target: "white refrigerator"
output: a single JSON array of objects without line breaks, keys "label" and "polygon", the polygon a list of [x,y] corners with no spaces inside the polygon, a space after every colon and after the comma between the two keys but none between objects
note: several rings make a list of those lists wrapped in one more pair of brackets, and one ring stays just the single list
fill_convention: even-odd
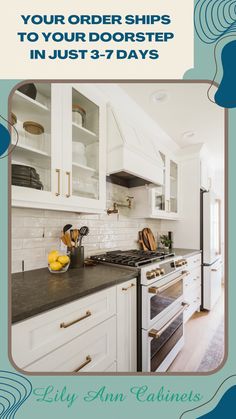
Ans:
[{"label": "white refrigerator", "polygon": [[220,201],[212,191],[202,192],[202,244],[203,266],[203,284],[202,307],[207,310],[211,310],[221,295],[222,271],[221,242],[220,205]]}]

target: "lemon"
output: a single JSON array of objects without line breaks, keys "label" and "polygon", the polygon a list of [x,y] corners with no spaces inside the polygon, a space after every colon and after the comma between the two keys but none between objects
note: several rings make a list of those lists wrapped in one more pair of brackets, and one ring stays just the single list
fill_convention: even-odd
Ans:
[{"label": "lemon", "polygon": [[70,262],[70,258],[66,255],[61,255],[63,256],[59,256],[57,259],[57,261],[61,263],[63,266]]},{"label": "lemon", "polygon": [[55,262],[50,263],[50,269],[54,271],[58,271],[62,269],[62,264],[59,262],[55,261]]},{"label": "lemon", "polygon": [[59,252],[56,250],[51,251],[48,255],[48,262],[49,264],[55,262],[57,261],[55,260],[57,260],[59,256]]}]

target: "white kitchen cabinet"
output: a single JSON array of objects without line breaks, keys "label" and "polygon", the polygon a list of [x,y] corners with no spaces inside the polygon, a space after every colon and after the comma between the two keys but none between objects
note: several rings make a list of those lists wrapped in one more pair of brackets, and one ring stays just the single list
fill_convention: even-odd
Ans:
[{"label": "white kitchen cabinet", "polygon": [[212,309],[220,297],[221,296],[222,286],[222,263],[221,258],[214,263],[210,266],[204,266],[204,280],[203,289],[204,307],[205,309],[210,310]]},{"label": "white kitchen cabinet", "polygon": [[[105,208],[106,186],[106,111],[105,104],[99,93],[88,85],[63,83],[35,83],[37,90],[36,101],[16,90],[12,96],[11,105],[11,111],[17,116],[17,123],[15,127],[19,134],[17,145],[13,153],[12,164],[29,166],[35,169],[42,185],[42,190],[34,189],[35,185],[32,181],[31,187],[19,186],[21,179],[14,180],[18,185],[12,185],[12,202],[13,206],[40,208],[85,212],[102,212]],[[22,127],[25,121],[34,121],[43,127],[44,132],[39,135],[29,133]],[[79,119],[73,118],[73,105],[84,109],[83,126]],[[16,133],[13,127],[12,132],[12,145],[16,144],[17,138]]]},{"label": "white kitchen cabinet", "polygon": [[137,293],[136,278],[131,280],[117,286],[117,372],[137,372]]},{"label": "white kitchen cabinet", "polygon": [[130,195],[134,196],[134,203],[132,212],[132,216],[139,218],[152,218],[176,220],[180,217],[180,184],[179,165],[176,161],[160,151],[160,155],[163,161],[163,184],[159,186],[152,185],[148,186],[133,188],[129,191]]},{"label": "white kitchen cabinet", "polygon": [[38,372],[83,372],[87,371],[102,372],[137,372],[137,328],[136,277],[134,279],[92,294],[25,320],[12,325],[11,344],[12,358],[16,366],[27,371]]},{"label": "white kitchen cabinet", "polygon": [[14,324],[12,328],[12,353],[13,359],[17,366],[22,368],[41,358],[59,347],[66,344],[73,339],[82,334],[95,327],[100,323],[116,314],[116,291],[115,286],[79,299],[75,301],[25,320],[21,322]]},{"label": "white kitchen cabinet", "polygon": [[116,320],[114,316],[84,334],[76,338],[65,345],[50,353],[36,362],[26,367],[25,370],[35,372],[65,372],[69,373],[90,372],[104,372],[111,364],[115,362],[116,356]]},{"label": "white kitchen cabinet", "polygon": [[185,259],[187,259],[187,263],[186,270],[188,271],[188,275],[184,279],[184,284],[183,282],[184,287],[183,292],[184,298],[184,302],[188,304],[188,308],[184,312],[184,322],[188,321],[191,317],[196,311],[200,310],[201,302],[201,286],[202,282],[201,273],[201,253],[200,253]]}]

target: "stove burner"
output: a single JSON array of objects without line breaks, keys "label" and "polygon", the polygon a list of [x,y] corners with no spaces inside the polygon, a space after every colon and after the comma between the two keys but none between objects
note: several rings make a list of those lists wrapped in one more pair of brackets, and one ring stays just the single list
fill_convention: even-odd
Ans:
[{"label": "stove burner", "polygon": [[117,251],[111,251],[104,254],[91,256],[91,259],[102,262],[111,263],[115,264],[128,266],[133,267],[140,267],[154,261],[159,261],[176,255],[172,252],[168,252],[157,250],[159,251],[149,251],[135,250],[131,250],[123,251],[119,250]]}]

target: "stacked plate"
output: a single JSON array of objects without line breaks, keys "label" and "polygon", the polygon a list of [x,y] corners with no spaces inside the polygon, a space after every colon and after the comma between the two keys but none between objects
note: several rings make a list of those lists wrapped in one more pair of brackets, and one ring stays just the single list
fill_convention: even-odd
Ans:
[{"label": "stacked plate", "polygon": [[12,164],[12,185],[13,185],[43,190],[43,184],[41,183],[39,175],[33,167],[15,164]]}]

